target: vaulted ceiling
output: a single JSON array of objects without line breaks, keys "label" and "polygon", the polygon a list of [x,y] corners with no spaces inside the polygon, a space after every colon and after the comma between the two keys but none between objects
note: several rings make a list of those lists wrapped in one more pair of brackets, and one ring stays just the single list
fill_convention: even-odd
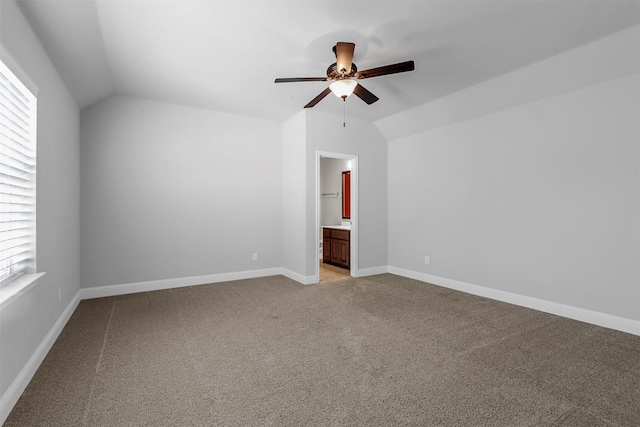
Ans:
[{"label": "vaulted ceiling", "polygon": [[[329,65],[336,61],[331,49],[337,41],[356,42],[354,61],[361,70],[411,59],[415,61],[416,71],[364,80],[362,84],[381,99],[370,106],[355,97],[348,98],[346,106],[348,115],[374,121],[438,98],[638,24],[640,20],[640,1],[526,1],[371,1],[113,0],[17,0],[81,108],[116,93],[270,119],[281,120],[293,115],[326,87],[327,82],[315,82],[274,84],[275,77],[323,77]],[[314,108],[342,114],[342,100],[329,95]]]}]

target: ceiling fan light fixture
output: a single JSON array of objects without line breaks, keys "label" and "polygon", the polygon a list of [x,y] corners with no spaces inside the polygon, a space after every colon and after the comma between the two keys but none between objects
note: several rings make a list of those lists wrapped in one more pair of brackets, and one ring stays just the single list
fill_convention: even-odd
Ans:
[{"label": "ceiling fan light fixture", "polygon": [[329,85],[330,90],[338,97],[344,100],[350,95],[352,94],[354,90],[358,83],[354,80],[350,79],[341,79],[335,81]]}]

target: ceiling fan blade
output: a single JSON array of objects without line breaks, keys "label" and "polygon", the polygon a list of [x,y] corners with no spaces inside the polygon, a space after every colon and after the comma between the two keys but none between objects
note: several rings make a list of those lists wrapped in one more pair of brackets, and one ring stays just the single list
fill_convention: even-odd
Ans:
[{"label": "ceiling fan blade", "polygon": [[362,79],[397,73],[412,71],[415,69],[414,61],[409,61],[393,64],[362,71],[358,71],[354,76],[358,79]]},{"label": "ceiling fan blade", "polygon": [[275,79],[275,83],[279,83],[298,82],[319,81],[326,81],[329,79],[326,77],[302,77],[298,78],[277,78]]},{"label": "ceiling fan blade", "polygon": [[353,94],[357,96],[369,105],[379,100],[379,98],[375,95],[369,91],[360,84],[358,84],[355,88],[353,92]]},{"label": "ceiling fan blade", "polygon": [[327,88],[312,100],[306,105],[305,104],[304,108],[309,108],[313,107],[320,101],[330,93],[331,93],[331,91],[327,86]]},{"label": "ceiling fan blade", "polygon": [[337,72],[342,73],[349,74],[351,70],[355,45],[354,43],[338,42],[336,45],[336,56]]}]

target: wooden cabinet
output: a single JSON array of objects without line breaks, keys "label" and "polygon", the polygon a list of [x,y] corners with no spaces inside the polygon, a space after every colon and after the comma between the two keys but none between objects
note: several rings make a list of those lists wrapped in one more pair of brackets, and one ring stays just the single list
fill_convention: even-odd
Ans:
[{"label": "wooden cabinet", "polygon": [[350,230],[341,230],[329,228],[323,228],[323,262],[346,268],[350,268]]},{"label": "wooden cabinet", "polygon": [[331,229],[325,228],[323,228],[323,262],[329,264],[331,263]]}]

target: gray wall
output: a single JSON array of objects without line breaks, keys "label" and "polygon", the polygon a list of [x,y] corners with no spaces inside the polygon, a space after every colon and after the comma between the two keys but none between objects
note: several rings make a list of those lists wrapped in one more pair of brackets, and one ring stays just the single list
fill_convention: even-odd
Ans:
[{"label": "gray wall", "polygon": [[[640,319],[640,255],[639,96],[640,90],[638,70],[638,27],[438,101],[429,106],[388,119],[380,126],[392,137],[389,143],[389,265],[399,268],[636,320]],[[421,112],[423,129],[414,128],[410,136],[402,125],[408,121],[414,124]],[[430,256],[430,265],[424,264],[424,255]],[[546,93],[541,100],[535,93]]]},{"label": "gray wall", "polygon": [[283,266],[295,279],[305,283],[311,282],[318,265],[318,241],[316,237],[316,151],[340,154],[357,155],[359,159],[359,251],[358,268],[362,269],[387,266],[387,142],[373,123],[349,118],[347,128],[342,128],[342,117],[321,112],[304,110],[283,123],[283,232]]},{"label": "gray wall", "polygon": [[[38,89],[37,186],[37,270],[46,273],[35,286],[0,311],[0,397],[5,394],[68,305],[76,295],[80,287],[79,264],[79,113],[76,105],[51,62],[14,1],[4,0],[0,2],[0,43]],[[61,289],[62,299],[58,302],[58,288]]]},{"label": "gray wall", "polygon": [[[112,96],[82,112],[81,137],[82,213],[81,217],[82,279],[83,287],[90,287],[237,272],[282,266],[282,130],[281,123],[207,110],[121,96]],[[258,261],[251,260],[253,252],[258,252]]]},{"label": "gray wall", "polygon": [[[359,242],[358,269],[365,269],[387,266],[387,142],[375,125],[369,122],[347,117],[346,127],[342,127],[342,117],[317,111],[307,111],[307,122],[306,133],[307,141],[306,164],[306,208],[307,225],[306,266],[306,275],[314,274],[317,264],[317,242],[315,238],[315,207],[316,151],[355,155],[358,155],[358,173],[359,211],[358,224]],[[362,102],[357,98],[350,99],[346,102]]]},{"label": "gray wall", "polygon": [[306,112],[301,112],[284,121],[282,127],[283,132],[282,153],[282,177],[283,181],[282,218],[283,241],[282,248],[282,267],[288,270],[288,274],[293,274],[297,280],[304,282],[306,237],[306,164],[304,160],[306,155]]}]

